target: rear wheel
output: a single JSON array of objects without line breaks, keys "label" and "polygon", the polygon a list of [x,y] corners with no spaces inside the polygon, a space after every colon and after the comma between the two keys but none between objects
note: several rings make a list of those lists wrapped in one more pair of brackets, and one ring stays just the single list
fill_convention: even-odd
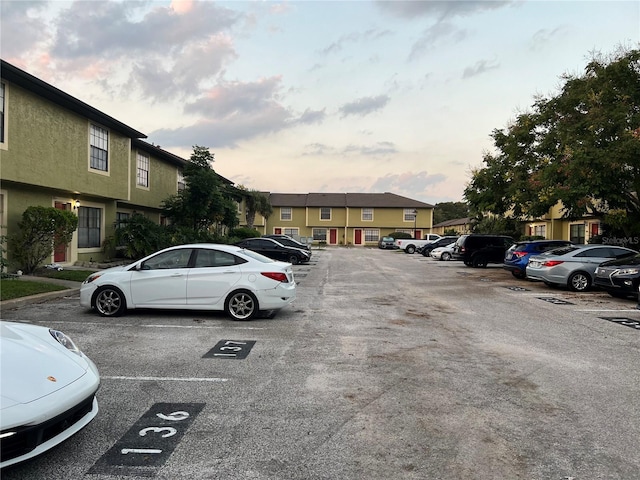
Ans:
[{"label": "rear wheel", "polygon": [[441,260],[445,261],[449,261],[451,258],[451,254],[448,252],[443,252],[441,256]]},{"label": "rear wheel", "polygon": [[297,265],[299,262],[299,260],[297,256],[293,254],[291,255],[290,255],[288,259],[290,264]]},{"label": "rear wheel", "polygon": [[511,272],[514,277],[518,279],[523,279],[526,277],[526,273],[520,270],[512,270],[512,272]]},{"label": "rear wheel", "polygon": [[114,287],[101,287],[96,293],[93,301],[93,305],[100,315],[106,317],[116,317],[122,315],[126,309],[126,300],[123,293],[118,289]]},{"label": "rear wheel", "polygon": [[591,278],[588,273],[580,271],[574,273],[569,277],[568,282],[568,286],[571,290],[579,292],[585,291],[589,289],[591,285]]},{"label": "rear wheel", "polygon": [[414,245],[410,245],[406,247],[405,252],[405,253],[410,254],[414,254],[416,250],[416,247]]},{"label": "rear wheel", "polygon": [[225,312],[234,320],[251,320],[258,312],[259,308],[257,299],[251,292],[242,290],[243,291],[237,291],[228,296],[225,302]]}]

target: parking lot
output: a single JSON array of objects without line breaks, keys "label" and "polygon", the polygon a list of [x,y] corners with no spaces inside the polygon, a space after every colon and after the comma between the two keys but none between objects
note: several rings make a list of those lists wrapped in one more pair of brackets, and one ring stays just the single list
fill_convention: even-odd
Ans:
[{"label": "parking lot", "polygon": [[94,422],[69,441],[36,459],[2,472],[2,479],[103,479],[128,478],[185,479],[576,479],[640,479],[640,424],[638,366],[640,359],[640,313],[634,300],[615,299],[603,292],[576,293],[514,278],[497,265],[481,269],[393,251],[358,248],[328,248],[315,250],[310,264],[293,266],[299,287],[297,301],[273,318],[234,323],[222,313],[177,311],[133,311],[116,319],[105,319],[80,307],[77,296],[2,311],[2,319],[55,327],[70,335],[99,368],[102,382],[98,395],[100,411]]}]

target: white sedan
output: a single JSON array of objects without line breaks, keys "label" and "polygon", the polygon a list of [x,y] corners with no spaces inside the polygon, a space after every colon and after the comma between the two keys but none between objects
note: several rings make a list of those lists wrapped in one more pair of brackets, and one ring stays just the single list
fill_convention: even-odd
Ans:
[{"label": "white sedan", "polygon": [[78,432],[98,414],[98,404],[95,396],[100,384],[99,372],[93,362],[81,352],[69,337],[59,331],[40,326],[0,321],[0,440],[1,452],[0,469],[37,456],[59,444]]},{"label": "white sedan", "polygon": [[453,250],[454,244],[435,248],[430,252],[430,256],[435,259],[446,261],[451,260],[453,254]]},{"label": "white sedan", "polygon": [[231,245],[211,244],[192,244],[171,247],[157,252],[127,266],[115,267],[91,274],[83,283],[80,290],[80,303],[83,307],[95,309],[100,315],[108,317],[122,315],[127,309],[146,308],[204,310],[214,310],[225,311],[233,320],[248,320],[256,316],[260,311],[275,312],[293,302],[296,297],[296,284],[291,264],[273,260],[250,250]]}]

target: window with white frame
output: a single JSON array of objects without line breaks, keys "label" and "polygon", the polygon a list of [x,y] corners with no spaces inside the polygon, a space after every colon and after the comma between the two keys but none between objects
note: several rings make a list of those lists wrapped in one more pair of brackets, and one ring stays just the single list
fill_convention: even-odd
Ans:
[{"label": "window with white frame", "polygon": [[292,208],[290,207],[281,207],[280,210],[280,220],[283,221],[291,221],[292,219]]},{"label": "window with white frame", "polygon": [[78,212],[78,248],[86,248],[101,247],[101,224],[102,212],[101,208],[85,207],[80,206]]},{"label": "window with white frame", "polygon": [[314,241],[326,241],[327,239],[327,230],[325,229],[320,229],[314,228],[312,231]]},{"label": "window with white frame", "polygon": [[404,215],[404,221],[407,222],[411,222],[415,221],[417,213],[417,211],[418,210],[410,208],[412,209],[404,209],[403,213]]},{"label": "window with white frame", "polygon": [[137,185],[144,187],[149,187],[149,174],[150,160],[148,155],[144,153],[137,152]]},{"label": "window with white frame", "polygon": [[380,236],[380,231],[377,229],[365,229],[364,232],[364,238],[365,242],[376,242],[379,240]]},{"label": "window with white frame", "polygon": [[283,230],[283,234],[294,238],[298,236],[299,234],[299,229],[297,228],[284,228]]},{"label": "window with white frame", "polygon": [[184,190],[186,186],[183,171],[179,169],[178,171],[177,169],[177,191],[180,192]]},{"label": "window with white frame", "polygon": [[533,231],[533,235],[535,236],[539,236],[545,238],[546,238],[546,225],[542,224],[544,225],[535,225]]},{"label": "window with white frame", "polygon": [[361,215],[362,222],[363,221],[373,221],[373,208],[362,208]]},{"label": "window with white frame", "polygon": [[90,168],[107,172],[109,167],[108,162],[108,154],[109,134],[107,130],[91,123],[90,128]]},{"label": "window with white frame", "polygon": [[331,214],[332,212],[330,207],[321,207],[320,210],[320,220],[331,220]]}]

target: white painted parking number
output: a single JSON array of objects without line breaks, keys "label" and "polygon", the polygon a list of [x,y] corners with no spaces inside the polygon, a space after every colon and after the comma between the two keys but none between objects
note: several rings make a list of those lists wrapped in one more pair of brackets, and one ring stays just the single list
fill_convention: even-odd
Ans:
[{"label": "white painted parking number", "polygon": [[[177,433],[177,429],[170,427],[165,427],[152,426],[141,429],[139,432],[139,436],[143,437],[150,433],[162,433],[161,438],[169,438]],[[186,419],[189,417],[189,413],[184,411],[179,411],[166,415],[160,413],[156,414],[157,417],[166,421],[181,421]],[[162,449],[146,449],[125,448],[121,449],[121,454],[158,454],[162,453]]]},{"label": "white painted parking number", "polygon": [[[243,350],[243,347],[237,345],[241,345],[246,346],[248,342],[243,342],[227,340],[219,349],[221,351],[228,351],[239,352]],[[237,356],[237,353],[219,353],[215,352],[213,356],[223,356],[232,357]]]}]

